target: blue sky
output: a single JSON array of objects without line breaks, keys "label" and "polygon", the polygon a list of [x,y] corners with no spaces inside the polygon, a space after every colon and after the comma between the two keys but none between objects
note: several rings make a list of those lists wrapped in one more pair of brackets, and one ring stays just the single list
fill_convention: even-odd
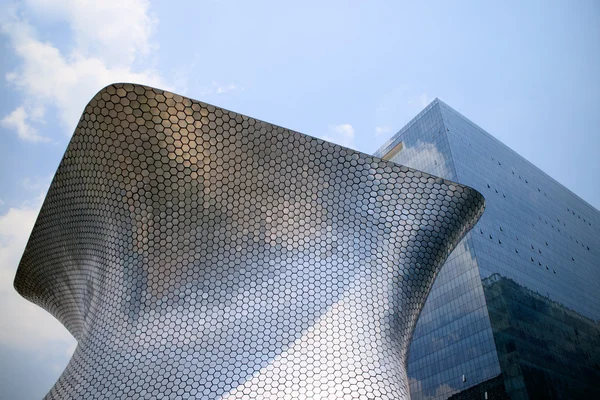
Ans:
[{"label": "blue sky", "polygon": [[122,0],[115,2],[72,0],[5,0],[0,10],[0,184],[0,398],[21,399],[42,398],[67,363],[76,342],[49,314],[19,298],[12,288],[14,272],[48,186],[86,102],[102,87],[116,81],[132,81],[162,88],[363,151],[371,154],[436,96],[445,101],[595,207],[600,209],[600,100],[600,3],[594,1],[413,2],[311,1],[296,2],[266,1],[166,1]]}]

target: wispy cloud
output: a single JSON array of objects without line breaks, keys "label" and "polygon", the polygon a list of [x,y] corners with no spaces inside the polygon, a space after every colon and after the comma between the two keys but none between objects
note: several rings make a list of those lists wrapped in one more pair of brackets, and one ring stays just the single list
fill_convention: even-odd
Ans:
[{"label": "wispy cloud", "polygon": [[37,177],[32,177],[34,178],[27,177],[23,179],[20,183],[22,187],[30,192],[36,193],[37,195],[36,199],[33,203],[37,202],[41,203],[49,187],[51,180],[52,182],[53,175],[47,175],[49,176]]},{"label": "wispy cloud", "polygon": [[39,184],[39,190],[31,201],[24,202],[20,206],[9,208],[7,212],[0,216],[0,313],[5,327],[10,327],[10,329],[0,329],[0,344],[26,350],[37,349],[41,350],[48,346],[60,344],[72,351],[75,341],[65,328],[50,315],[39,307],[16,295],[12,285],[16,271],[16,267],[22,254],[40,209],[49,181],[45,181],[45,185]]},{"label": "wispy cloud", "polygon": [[423,107],[427,106],[429,104],[433,101],[433,98],[428,95],[429,94],[425,92],[419,95],[420,96],[410,98],[407,103],[410,104],[417,104]]},{"label": "wispy cloud", "polygon": [[[66,127],[67,133],[71,134],[87,101],[101,88],[111,83],[122,81],[135,82],[165,88],[169,88],[159,74],[150,68],[137,68],[133,65],[145,60],[153,46],[150,39],[156,20],[150,17],[148,1],[142,0],[127,0],[116,2],[94,2],[70,0],[65,1],[51,0],[26,0],[20,13],[15,12],[1,23],[0,32],[8,38],[10,48],[22,60],[18,69],[6,75],[7,82],[23,94],[24,103],[2,119],[24,140],[41,141],[25,105],[31,105],[36,114],[41,114],[49,107],[56,108],[60,120]],[[54,43],[41,40],[36,30],[21,15],[30,13],[51,20],[65,22],[73,32],[76,45],[69,53],[62,52]]]},{"label": "wispy cloud", "polygon": [[424,93],[420,95],[419,98],[420,105],[424,107],[428,105],[433,99],[429,97],[427,93]]},{"label": "wispy cloud", "polygon": [[329,126],[327,134],[323,135],[322,139],[350,148],[354,148],[355,144],[354,143],[355,131],[351,124],[341,124],[339,125],[331,125]]},{"label": "wispy cloud", "polygon": [[93,1],[86,0],[25,0],[26,11],[31,14],[53,22],[66,22],[73,33],[76,46],[74,53],[95,57],[111,68],[119,66],[128,69],[137,60],[148,55],[158,47],[150,39],[158,21],[150,12],[148,0]]},{"label": "wispy cloud", "polygon": [[210,87],[206,88],[200,92],[200,96],[205,96],[217,94],[217,95],[232,92],[238,90],[244,90],[244,88],[239,86],[232,82],[228,84],[223,84],[213,81]]},{"label": "wispy cloud", "polygon": [[[434,143],[427,142],[420,140],[418,140],[411,145],[407,145],[401,152],[401,156],[398,162],[409,167],[414,168],[451,180],[455,178],[451,169],[446,161],[447,159],[438,149]],[[428,166],[423,165],[422,160],[429,160]],[[431,161],[433,161],[433,165],[431,165]]]},{"label": "wispy cloud", "polygon": [[20,106],[0,120],[1,125],[6,128],[15,130],[20,138],[23,140],[31,142],[49,142],[50,139],[39,134],[37,130],[30,123],[31,117],[24,106]]},{"label": "wispy cloud", "polygon": [[388,134],[391,132],[391,128],[388,126],[377,126],[375,131],[376,135],[376,136],[380,136]]},{"label": "wispy cloud", "polygon": [[217,86],[216,93],[219,94],[226,93],[234,90],[237,88],[235,84],[231,83],[231,84],[224,86]]}]

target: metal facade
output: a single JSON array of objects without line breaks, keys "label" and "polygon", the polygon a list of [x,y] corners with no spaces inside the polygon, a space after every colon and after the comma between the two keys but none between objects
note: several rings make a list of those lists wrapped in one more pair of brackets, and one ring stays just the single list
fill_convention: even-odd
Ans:
[{"label": "metal facade", "polygon": [[471,188],[168,92],[137,85],[117,84],[104,89],[88,104],[54,178],[20,264],[14,284],[19,293],[54,314],[78,340],[78,346],[65,371],[48,394],[48,399],[183,398],[229,399],[262,398],[293,399],[340,398],[407,399],[406,356],[414,326],[438,271],[450,253],[483,212],[484,198]]}]

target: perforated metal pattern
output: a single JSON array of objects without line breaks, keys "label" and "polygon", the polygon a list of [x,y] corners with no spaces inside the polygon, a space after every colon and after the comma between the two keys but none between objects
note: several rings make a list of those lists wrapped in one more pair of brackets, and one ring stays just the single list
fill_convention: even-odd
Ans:
[{"label": "perforated metal pattern", "polygon": [[251,118],[156,89],[120,83],[101,90],[87,106],[51,186],[20,265],[15,282],[18,291],[56,316],[79,341],[73,358],[46,398],[55,399],[137,398],[278,399],[355,398],[408,399],[405,363],[412,330],[436,275],[446,257],[483,211],[483,197],[472,189]]}]

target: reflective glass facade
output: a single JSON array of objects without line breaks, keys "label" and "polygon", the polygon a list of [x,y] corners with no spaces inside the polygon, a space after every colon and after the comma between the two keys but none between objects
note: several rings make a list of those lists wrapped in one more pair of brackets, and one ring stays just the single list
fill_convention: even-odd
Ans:
[{"label": "reflective glass facade", "polygon": [[[436,281],[418,322],[410,349],[408,371],[413,399],[484,398],[486,392],[489,399],[600,398],[600,262],[600,212],[437,98],[381,148],[375,155],[474,187],[486,196],[486,212],[474,230],[467,235],[451,255]],[[392,156],[392,149],[403,148]]]}]

